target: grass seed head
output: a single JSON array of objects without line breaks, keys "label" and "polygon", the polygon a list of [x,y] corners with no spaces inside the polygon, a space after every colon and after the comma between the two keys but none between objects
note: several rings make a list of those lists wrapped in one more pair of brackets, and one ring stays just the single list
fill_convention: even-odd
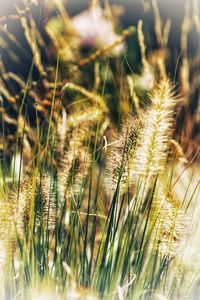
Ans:
[{"label": "grass seed head", "polygon": [[118,181],[120,181],[120,191],[123,191],[127,185],[129,181],[129,177],[133,167],[134,163],[134,158],[135,150],[137,145],[138,139],[142,125],[142,122],[133,117],[129,117],[128,121],[124,122],[122,129],[122,132],[113,143],[108,156],[107,173],[108,180],[106,181],[109,182],[112,189],[116,189]]},{"label": "grass seed head", "polygon": [[175,109],[177,103],[177,99],[174,95],[173,88],[169,80],[162,80],[153,90],[150,96],[151,102],[151,106],[144,114],[142,118],[144,125],[140,136],[139,145],[136,151],[135,168],[135,173],[141,175],[145,176],[150,175],[154,175],[162,171],[163,171],[167,159],[168,153],[169,143],[172,136],[175,121],[174,117]]}]

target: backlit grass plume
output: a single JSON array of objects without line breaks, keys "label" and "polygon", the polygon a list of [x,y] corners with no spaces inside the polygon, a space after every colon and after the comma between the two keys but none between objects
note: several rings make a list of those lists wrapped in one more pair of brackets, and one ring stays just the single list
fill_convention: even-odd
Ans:
[{"label": "backlit grass plume", "polygon": [[52,185],[51,177],[49,173],[44,173],[42,174],[36,173],[31,176],[26,176],[20,183],[19,187],[16,186],[13,191],[11,199],[12,206],[14,206],[14,217],[13,222],[15,230],[14,229],[16,241],[18,237],[19,239],[23,239],[23,234],[28,235],[32,232],[37,232],[38,227],[43,227],[44,231],[54,228],[56,220],[57,214],[57,207],[55,195]]},{"label": "backlit grass plume", "polygon": [[1,223],[0,230],[0,239],[3,251],[4,251],[6,258],[10,259],[10,258],[14,252],[16,244],[17,239],[16,236],[16,222],[17,212],[16,199],[13,199],[7,198],[5,199],[0,199],[0,225]]},{"label": "backlit grass plume", "polygon": [[186,239],[186,235],[189,223],[188,214],[186,217],[186,213],[176,198],[172,195],[167,194],[164,190],[158,192],[158,195],[155,196],[152,207],[152,215],[155,220],[155,225],[154,229],[155,235],[156,247],[162,255],[173,257],[176,255],[182,243]]},{"label": "backlit grass plume", "polygon": [[58,164],[57,168],[58,182],[59,203],[61,206],[65,196],[70,194],[79,192],[82,190],[86,176],[88,175],[91,157],[89,148],[90,140],[94,138],[94,125],[101,116],[101,110],[90,107],[85,109],[85,112],[77,111],[67,115],[66,111],[63,108],[62,115],[59,120],[57,130],[57,144]]},{"label": "backlit grass plume", "polygon": [[173,87],[171,83],[168,79],[164,79],[155,86],[150,96],[151,104],[150,108],[143,114],[142,118],[144,121],[144,125],[142,130],[138,148],[137,148],[134,167],[134,173],[145,176],[154,175],[162,171],[165,165],[167,159],[169,147],[169,141],[172,136],[175,122],[174,115],[175,117],[175,109],[178,101],[174,94]]},{"label": "backlit grass plume", "polygon": [[53,189],[53,179],[50,174],[46,172],[46,173],[42,174],[38,179],[37,188],[37,201],[35,205],[35,212],[37,220],[37,221],[42,228],[46,231],[47,230],[54,229],[55,227],[58,210],[58,207],[55,195],[55,191]]},{"label": "backlit grass plume", "polygon": [[113,190],[116,189],[118,182],[120,187],[120,192],[123,192],[125,188],[127,188],[129,183],[131,171],[132,171],[134,164],[135,153],[139,138],[140,133],[142,126],[141,120],[137,120],[136,117],[129,117],[129,119],[125,121],[122,127],[122,133],[118,136],[116,140],[113,141],[110,151],[108,155],[107,172],[108,176],[107,176]]}]

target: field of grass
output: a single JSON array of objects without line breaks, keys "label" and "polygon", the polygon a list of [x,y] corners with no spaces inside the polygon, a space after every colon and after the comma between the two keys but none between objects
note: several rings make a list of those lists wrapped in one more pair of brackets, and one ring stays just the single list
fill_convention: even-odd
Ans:
[{"label": "field of grass", "polygon": [[[180,27],[180,40],[176,49],[169,48],[170,31],[176,30],[169,18],[163,21],[157,0],[140,1],[146,17],[126,29],[119,21],[124,6],[112,5],[106,0],[101,7],[98,0],[88,2],[88,9],[71,18],[64,1],[54,0],[14,1],[10,12],[0,17],[0,300],[73,300],[77,299],[152,300],[200,299],[200,258],[199,225],[200,207],[199,203],[200,185],[199,145],[200,139],[200,35],[200,6],[198,0],[183,1],[184,15]],[[190,47],[193,35],[198,37],[194,48]],[[148,26],[148,14],[153,15],[152,26]]]}]

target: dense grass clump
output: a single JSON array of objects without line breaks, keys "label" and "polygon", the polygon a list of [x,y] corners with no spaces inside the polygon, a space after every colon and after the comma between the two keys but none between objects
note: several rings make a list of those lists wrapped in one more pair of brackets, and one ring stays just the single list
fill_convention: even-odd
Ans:
[{"label": "dense grass clump", "polygon": [[[181,47],[184,56],[179,58],[181,66],[174,65],[174,79],[168,61],[168,37],[170,33],[170,21],[162,22],[157,2],[152,0],[152,8],[155,18],[155,32],[146,32],[141,19],[137,25],[120,32],[117,15],[121,9],[111,6],[106,0],[103,9],[97,1],[92,1],[88,10],[72,18],[68,14],[63,1],[53,1],[32,1],[27,5],[20,1],[14,14],[0,18],[0,47],[2,54],[0,76],[1,128],[0,155],[0,298],[4,300],[69,299],[196,299],[200,258],[193,262],[198,240],[197,232],[199,213],[198,199],[199,193],[199,149],[194,137],[199,137],[199,109],[198,86],[190,74],[198,60],[194,53],[191,60],[187,46],[187,36],[192,28],[199,30],[199,17],[196,13],[194,19],[188,17],[189,11],[187,4],[182,28]],[[25,47],[18,41],[13,32],[12,21],[20,28]],[[146,42],[146,34],[155,34],[157,50],[152,49]],[[90,24],[89,28],[79,31],[80,22]],[[24,59],[28,61],[28,75],[25,65],[22,69]],[[130,58],[132,51],[137,54],[133,62]],[[6,62],[7,58],[13,66],[12,71]],[[199,4],[194,0],[194,8]],[[132,38],[135,44],[131,49]]]}]

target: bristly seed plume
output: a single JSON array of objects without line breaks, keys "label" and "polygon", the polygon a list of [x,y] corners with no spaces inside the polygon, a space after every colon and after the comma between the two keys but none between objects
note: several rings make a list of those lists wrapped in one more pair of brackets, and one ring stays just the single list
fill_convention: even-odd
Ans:
[{"label": "bristly seed plume", "polygon": [[161,189],[155,197],[152,207],[152,220],[155,224],[153,233],[152,237],[156,238],[156,244],[154,244],[161,254],[172,257],[176,255],[181,245],[184,241],[186,237],[189,223],[189,216],[185,214],[184,210],[181,206],[173,196],[173,195],[166,194],[166,192]]},{"label": "bristly seed plume", "polygon": [[134,117],[129,117],[129,120],[126,120],[122,127],[122,132],[116,140],[112,143],[113,145],[108,156],[107,170],[108,178],[107,182],[110,182],[111,187],[113,190],[116,189],[118,182],[120,182],[119,187],[120,185],[120,192],[123,192],[128,185],[130,173],[133,167],[134,163],[134,156],[138,140],[139,135],[142,127],[142,122]]},{"label": "bristly seed plume", "polygon": [[136,174],[145,176],[157,174],[162,171],[165,165],[168,155],[169,143],[173,133],[174,123],[175,123],[174,118],[175,110],[178,100],[175,96],[171,82],[167,79],[162,81],[155,86],[150,96],[151,102],[151,106],[144,114],[142,118],[144,121],[144,125],[140,136],[139,145],[136,151],[135,163],[134,168],[134,173]]}]

